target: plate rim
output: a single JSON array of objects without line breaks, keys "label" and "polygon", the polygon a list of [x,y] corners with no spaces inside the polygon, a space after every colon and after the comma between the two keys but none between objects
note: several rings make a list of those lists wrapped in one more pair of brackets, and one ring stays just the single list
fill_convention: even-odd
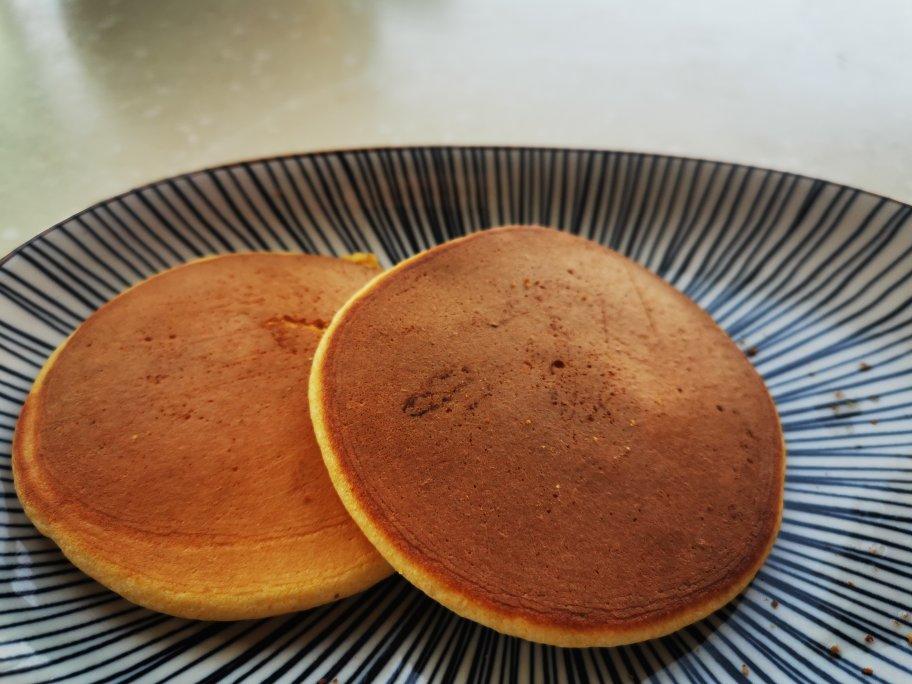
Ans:
[{"label": "plate rim", "polygon": [[788,178],[825,183],[835,188],[850,190],[903,206],[912,208],[912,202],[906,202],[877,192],[827,179],[767,166],[721,159],[628,149],[547,145],[459,144],[431,143],[433,144],[380,145],[357,147],[344,147],[284,153],[257,157],[244,158],[160,177],[99,200],[43,229],[0,257],[0,269],[32,243],[44,237],[61,226],[82,216],[100,207],[166,182],[178,180],[199,174],[210,173],[239,167],[298,158],[316,158],[350,154],[359,154],[394,151],[447,150],[477,150],[481,151],[590,153],[601,154],[630,155],[702,164],[725,165],[755,171],[776,173]]}]

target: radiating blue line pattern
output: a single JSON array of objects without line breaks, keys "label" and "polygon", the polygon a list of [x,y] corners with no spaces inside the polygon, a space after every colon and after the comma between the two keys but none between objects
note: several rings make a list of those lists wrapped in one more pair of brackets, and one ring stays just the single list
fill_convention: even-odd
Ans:
[{"label": "radiating blue line pattern", "polygon": [[[158,182],[96,205],[38,236],[0,263],[0,674],[5,681],[387,681],[608,682],[799,681],[912,681],[912,207],[852,189],[789,174],[723,163],[639,154],[551,149],[427,147],[299,155],[231,165]],[[532,222],[571,231],[618,249],[661,275],[705,307],[745,350],[764,376],[780,410],[789,450],[782,535],[758,577],[738,599],[705,620],[661,640],[615,649],[558,649],[506,637],[457,617],[395,577],[352,599],[302,613],[251,622],[205,623],[172,618],[131,605],[83,575],[28,523],[13,488],[9,453],[16,419],[34,377],[55,346],[92,311],[127,286],[156,272],[205,254],[251,250],[284,250],[334,254],[371,250],[386,266],[444,240],[492,225]]]}]

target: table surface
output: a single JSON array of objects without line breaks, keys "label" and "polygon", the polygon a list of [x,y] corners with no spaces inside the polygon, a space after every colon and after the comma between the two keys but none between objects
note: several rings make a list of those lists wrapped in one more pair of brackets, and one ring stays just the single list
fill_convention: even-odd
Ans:
[{"label": "table surface", "polygon": [[869,2],[777,1],[738,4],[723,0],[613,2],[593,0],[575,2],[483,0],[288,1],[254,2],[223,0],[102,1],[0,0],[0,255],[37,232],[96,201],[154,179],[239,159],[330,148],[429,143],[550,145],[663,152],[752,163],[829,179],[912,202],[912,3],[902,0]]}]

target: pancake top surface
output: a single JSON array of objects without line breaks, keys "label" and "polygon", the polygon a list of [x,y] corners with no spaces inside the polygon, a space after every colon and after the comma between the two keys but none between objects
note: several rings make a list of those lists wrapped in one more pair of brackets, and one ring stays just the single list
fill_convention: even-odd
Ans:
[{"label": "pancake top surface", "polygon": [[[324,327],[346,299],[378,271],[334,258],[278,254],[243,254],[201,260],[158,275],[125,292],[94,313],[67,341],[36,384],[17,432],[16,484],[31,516],[77,561],[87,555],[87,571],[135,600],[172,612],[195,614],[193,608],[158,605],[151,585],[198,595],[203,617],[213,616],[206,603],[225,600],[241,610],[226,617],[250,615],[294,607],[310,593],[365,575],[363,587],[385,574],[386,565],[352,523],[329,481],[314,437],[307,406],[306,386],[312,357]],[[118,577],[148,585],[135,596],[118,584]],[[247,594],[251,603],[245,607],[236,597]]]},{"label": "pancake top surface", "polygon": [[779,522],[784,457],[778,420],[766,389],[746,358],[702,310],[655,276],[613,251],[548,229],[511,228],[479,233],[423,254],[375,281],[339,315],[320,349],[311,383],[317,429],[337,487],[364,529],[397,569],[459,612],[506,631],[547,641],[555,630],[654,633],[695,612],[744,585],[765,557]]}]

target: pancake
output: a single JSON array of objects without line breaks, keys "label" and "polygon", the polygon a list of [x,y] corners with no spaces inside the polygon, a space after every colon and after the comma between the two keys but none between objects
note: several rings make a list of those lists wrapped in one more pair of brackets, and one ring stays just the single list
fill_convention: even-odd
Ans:
[{"label": "pancake", "polygon": [[260,617],[306,608],[362,591],[392,571],[347,515],[328,478],[312,429],[307,406],[307,380],[313,354],[326,323],[349,296],[378,272],[376,268],[327,257],[283,254],[240,254],[203,259],[166,271],[129,289],[93,313],[50,358],[33,386],[18,423],[13,448],[15,486],[27,514],[42,533],[52,538],[75,565],[117,593],[143,606],[182,617],[225,620]]},{"label": "pancake", "polygon": [[337,492],[363,531],[393,566],[419,588],[459,614],[510,635],[561,646],[614,646],[660,636],[700,619],[729,601],[751,580],[772,547],[781,517],[785,455],[777,413],[762,381],[744,355],[706,313],[659,278],[619,254],[582,239],[542,228],[512,227],[472,234],[413,257],[370,282],[337,313],[317,349],[310,384],[310,405],[315,431]]}]

